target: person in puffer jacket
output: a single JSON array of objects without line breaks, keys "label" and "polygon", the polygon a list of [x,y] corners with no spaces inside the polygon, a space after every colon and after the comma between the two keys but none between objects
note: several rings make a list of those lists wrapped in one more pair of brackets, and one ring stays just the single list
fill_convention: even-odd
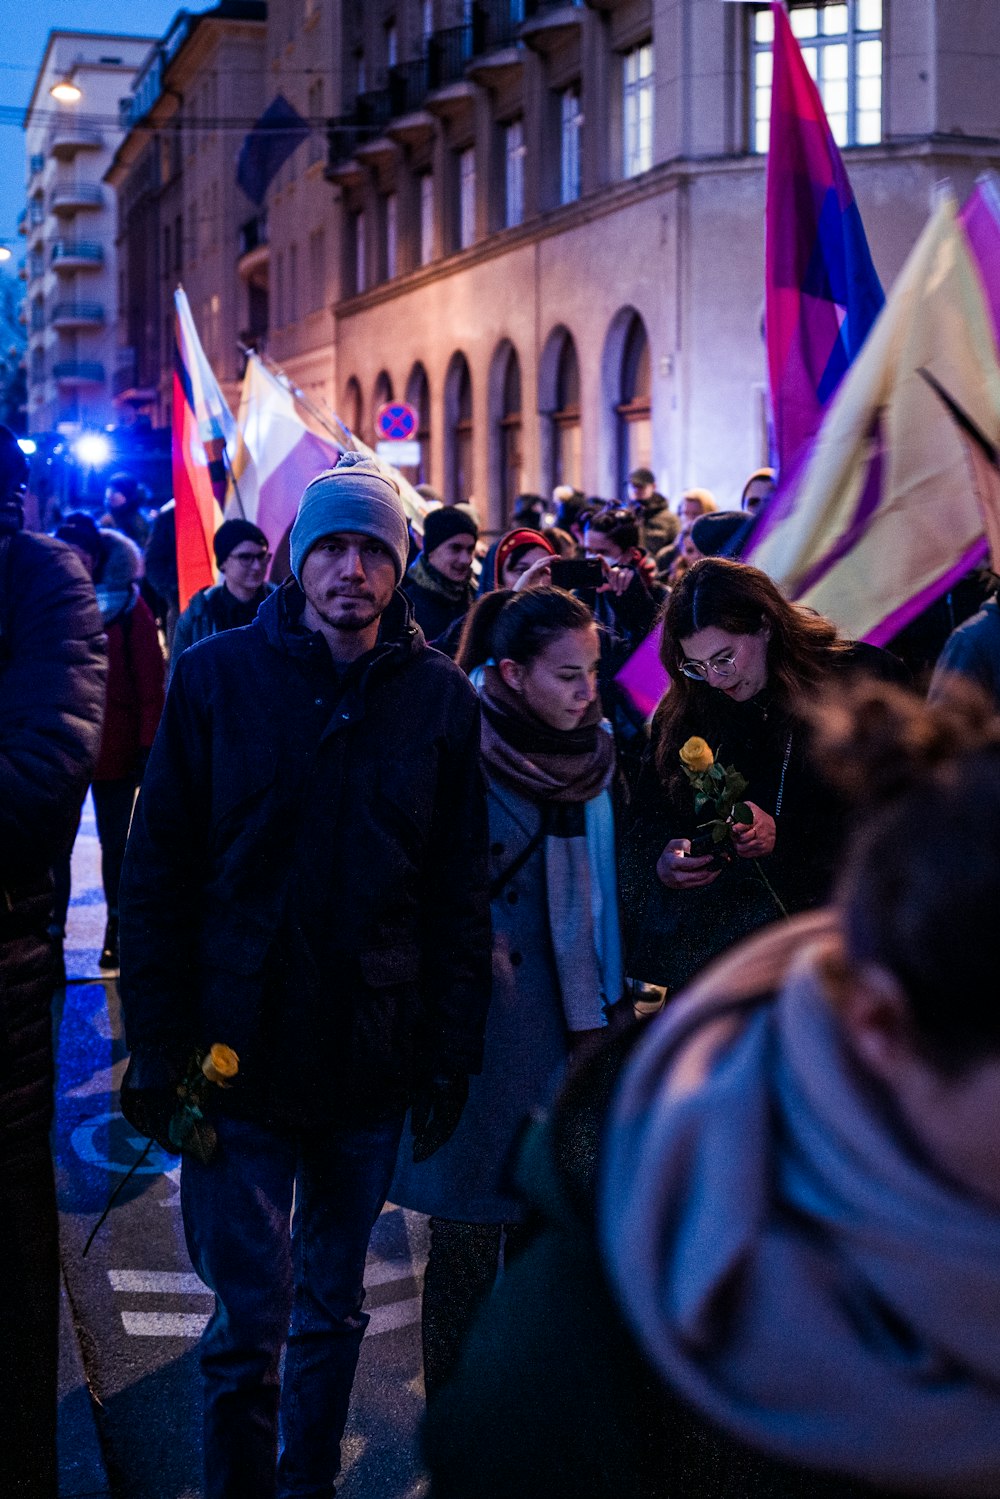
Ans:
[{"label": "person in puffer jacket", "polygon": [[50,1005],[55,982],[56,948],[49,929],[53,902],[52,864],[69,848],[99,748],[105,694],[106,646],[93,586],[82,564],[62,542],[21,531],[28,466],[10,430],[0,426],[0,1339],[0,1409],[8,1439],[0,1440],[0,1493],[24,1499],[57,1499],[56,1396],[59,1268],[56,1199],[48,1135],[54,1103]]}]

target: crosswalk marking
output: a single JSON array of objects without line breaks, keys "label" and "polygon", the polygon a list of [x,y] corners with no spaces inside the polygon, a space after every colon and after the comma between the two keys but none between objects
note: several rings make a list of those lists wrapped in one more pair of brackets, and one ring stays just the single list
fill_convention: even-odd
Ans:
[{"label": "crosswalk marking", "polygon": [[142,1293],[191,1294],[209,1296],[213,1294],[193,1272],[122,1270],[109,1269],[107,1273],[111,1286],[115,1291],[127,1293]]},{"label": "crosswalk marking", "polygon": [[209,1313],[161,1312],[142,1312],[122,1311],[121,1316],[125,1331],[132,1336],[199,1338],[209,1320]]},{"label": "crosswalk marking", "polygon": [[[211,1297],[212,1293],[193,1272],[109,1269],[107,1273],[111,1289],[120,1294],[144,1295],[157,1294]],[[144,1311],[121,1310],[121,1319],[125,1332],[131,1336],[197,1339],[201,1336],[211,1314],[207,1311]],[[367,1336],[376,1336],[419,1322],[421,1313],[421,1302],[418,1296],[381,1305],[371,1311]],[[408,1259],[371,1259],[366,1267],[365,1285],[370,1288],[416,1278],[420,1272]]]}]

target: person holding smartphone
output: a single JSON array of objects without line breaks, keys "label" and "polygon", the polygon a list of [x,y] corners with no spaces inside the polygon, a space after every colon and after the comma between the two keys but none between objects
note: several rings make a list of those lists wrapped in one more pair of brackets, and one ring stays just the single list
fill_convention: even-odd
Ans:
[{"label": "person holding smartphone", "polygon": [[[819,904],[828,896],[844,828],[842,803],[814,771],[809,754],[808,707],[820,687],[860,669],[883,678],[906,681],[905,668],[886,652],[841,638],[831,622],[786,600],[761,570],[718,557],[697,560],[671,592],[665,611],[661,657],[672,682],[652,721],[650,751],[642,767],[623,833],[623,907],[632,917],[628,934],[629,974],[674,991],[733,943],[766,924]],[[679,758],[680,748],[692,735],[705,739],[717,763],[736,769],[748,783],[743,799],[753,816],[750,824],[734,826],[726,859],[698,850],[696,840],[711,812],[699,811]]]}]

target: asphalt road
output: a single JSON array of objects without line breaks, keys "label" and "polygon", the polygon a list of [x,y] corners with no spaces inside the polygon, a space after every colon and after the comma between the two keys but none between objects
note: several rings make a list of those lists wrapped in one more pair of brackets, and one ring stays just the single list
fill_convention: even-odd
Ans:
[{"label": "asphalt road", "polygon": [[[68,982],[62,1007],[57,1004],[58,1048],[55,1144],[64,1278],[94,1407],[111,1499],[201,1499],[200,1400],[196,1345],[211,1308],[211,1297],[193,1273],[184,1246],[179,1203],[179,1164],[155,1147],[117,1201],[84,1260],[83,1247],[110,1193],[145,1146],[117,1112],[117,1091],[125,1064],[117,983],[96,980],[105,913],[99,878],[99,853],[89,802],[73,860],[74,882],[67,949]],[[416,1449],[416,1431],[424,1403],[419,1334],[420,1277],[426,1258],[426,1225],[419,1217],[387,1205],[373,1235],[366,1277],[371,1324],[363,1345],[344,1450],[344,1471],[337,1491],[346,1499],[416,1499],[424,1490]],[[67,1452],[63,1493],[80,1493],[70,1480],[71,1453]]]}]

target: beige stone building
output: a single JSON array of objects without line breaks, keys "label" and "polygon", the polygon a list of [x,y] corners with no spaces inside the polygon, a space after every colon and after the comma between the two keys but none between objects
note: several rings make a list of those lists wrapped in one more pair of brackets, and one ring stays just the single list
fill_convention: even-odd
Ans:
[{"label": "beige stone building", "polygon": [[[100,426],[112,420],[111,382],[117,341],[118,290],[114,196],[101,180],[122,133],[117,124],[118,104],[148,52],[152,39],[59,30],[50,33],[24,120],[27,174],[27,204],[21,223],[27,240],[24,267],[28,337],[28,430],[38,432],[62,426]],[[62,83],[66,102],[52,96],[51,88]]]},{"label": "beige stone building", "polygon": [[[141,80],[109,179],[122,196],[121,244],[128,271],[125,347],[158,349],[121,395],[169,417],[169,291],[180,273],[209,353],[234,400],[241,334],[266,349],[308,394],[326,401],[369,441],[380,403],[405,397],[418,409],[422,464],[411,473],[455,500],[472,494],[493,531],[505,525],[514,495],[568,481],[600,496],[621,495],[629,468],[649,464],[667,494],[699,484],[734,504],[745,475],[766,457],[765,355],[762,337],[765,156],[770,80],[770,13],[765,5],[704,0],[269,0],[266,22],[243,16],[253,5],[228,0],[197,18],[161,70]],[[943,178],[964,196],[980,173],[1000,165],[1000,4],[995,0],[792,0],[791,15],[844,153],[882,280],[889,286],[913,245]],[[234,184],[239,137],[280,93],[313,128],[274,178],[259,209]],[[159,186],[135,186],[157,139]],[[133,209],[142,191],[159,202],[157,230]],[[146,288],[131,272],[145,255]],[[180,143],[164,169],[171,130]]]},{"label": "beige stone building", "polygon": [[130,97],[122,102],[123,137],[104,178],[118,201],[117,242],[121,277],[117,364],[114,379],[115,404],[148,413],[155,425],[169,425],[172,405],[175,287],[184,286],[205,351],[232,406],[237,406],[243,360],[239,344],[263,335],[267,325],[266,305],[255,305],[249,281],[237,276],[237,262],[256,211],[236,182],[235,163],[243,135],[263,108],[266,6],[259,0],[225,0],[208,11],[196,14],[180,11],[169,32],[151,48]]},{"label": "beige stone building", "polygon": [[[734,504],[744,476],[766,456],[765,361],[762,339],[765,146],[769,101],[771,19],[766,7],[713,0],[481,0],[381,2],[345,7],[340,94],[345,117],[331,133],[330,175],[340,191],[342,277],[335,332],[338,400],[346,418],[369,432],[374,407],[389,393],[414,400],[421,412],[426,476],[452,500],[472,492],[494,530],[504,524],[514,494],[568,481],[601,496],[621,495],[629,468],[648,463],[668,494],[698,483]],[[936,184],[947,177],[961,196],[1000,157],[1000,7],[992,0],[792,0],[792,18],[842,145],[880,274],[889,285],[923,227]]]}]

